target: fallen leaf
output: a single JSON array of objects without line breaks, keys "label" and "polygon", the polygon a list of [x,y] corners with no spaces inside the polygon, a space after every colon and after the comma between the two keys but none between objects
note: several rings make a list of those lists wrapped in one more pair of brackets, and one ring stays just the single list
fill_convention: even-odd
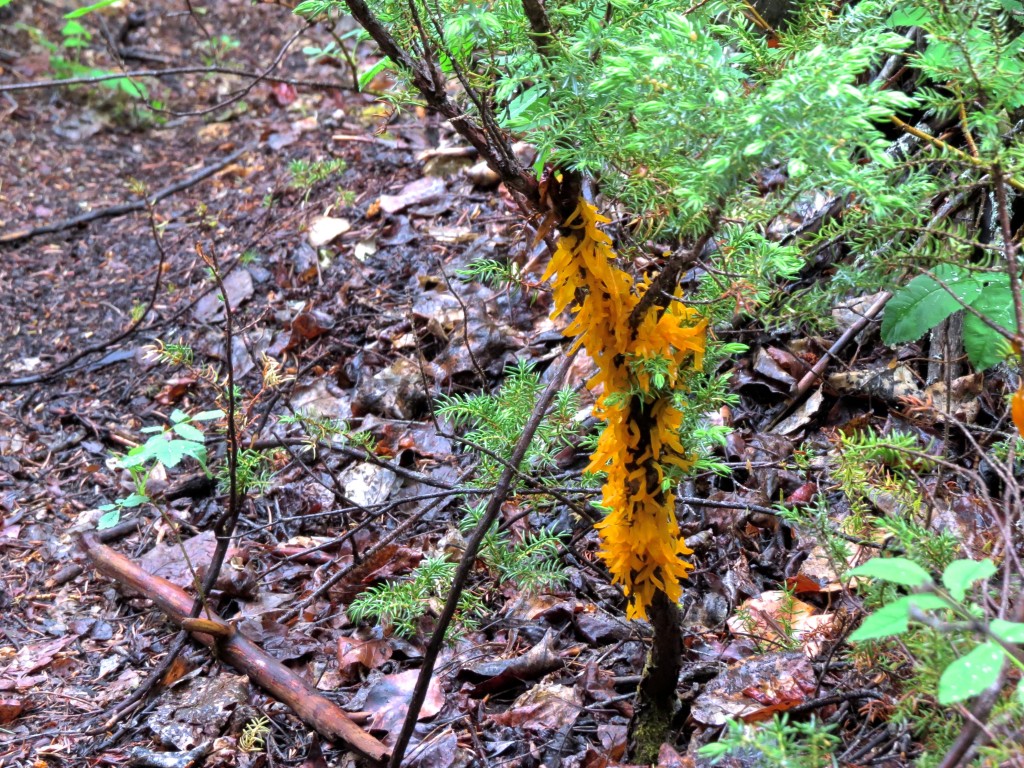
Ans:
[{"label": "fallen leaf", "polygon": [[495,724],[521,728],[528,733],[549,735],[550,733],[572,725],[580,714],[582,703],[582,694],[577,686],[568,686],[557,684],[540,684],[520,696],[506,712],[488,716]]},{"label": "fallen leaf", "polygon": [[19,717],[23,712],[25,708],[25,699],[0,699],[0,724],[6,724],[10,723]]},{"label": "fallen leaf", "polygon": [[314,218],[309,227],[307,235],[310,245],[315,248],[326,245],[351,229],[351,224],[347,219],[324,216],[319,216]]},{"label": "fallen leaf", "polygon": [[694,700],[690,715],[699,723],[710,726],[720,726],[733,719],[740,718],[750,721],[765,719],[775,712],[791,708],[805,700],[815,689],[815,673],[809,660],[801,652],[790,652],[754,657],[732,665],[706,685],[702,693]]},{"label": "fallen leaf", "polygon": [[281,107],[285,107],[293,103],[297,97],[297,91],[294,85],[279,82],[274,84],[271,88],[271,95],[274,102]]},{"label": "fallen leaf", "polygon": [[[233,312],[254,294],[253,278],[248,270],[241,268],[237,268],[223,278],[224,287]],[[199,298],[193,309],[193,317],[202,324],[223,318],[224,305],[219,288]]]},{"label": "fallen leaf", "polygon": [[337,642],[337,653],[339,668],[339,675],[348,683],[357,681],[360,670],[371,670],[379,667],[392,656],[392,649],[386,640],[379,638],[364,640],[352,637],[339,636]]},{"label": "fallen leaf", "polygon": [[435,200],[445,193],[446,189],[445,181],[436,177],[425,177],[405,185],[397,195],[382,195],[379,202],[381,210],[388,214],[397,213],[411,206],[423,204]]},{"label": "fallen leaf", "polygon": [[349,467],[340,475],[339,480],[344,489],[346,498],[356,505],[367,507],[381,503],[389,497],[397,483],[397,475],[391,470],[369,462],[360,462]]},{"label": "fallen leaf", "polygon": [[[364,696],[359,696],[356,700],[361,709],[371,715],[368,730],[386,732],[385,743],[392,744],[408,712],[408,704],[419,674],[418,670],[411,670],[397,674],[383,676],[369,686]],[[433,678],[428,687],[426,697],[417,719],[422,721],[436,716],[441,710],[444,704],[443,691],[437,678]]]},{"label": "fallen leaf", "polygon": [[523,655],[509,659],[476,663],[464,666],[458,673],[458,677],[481,681],[471,691],[472,696],[481,696],[521,684],[526,681],[538,679],[544,675],[563,666],[564,662],[557,654],[554,648],[555,632],[549,628],[541,641]]}]

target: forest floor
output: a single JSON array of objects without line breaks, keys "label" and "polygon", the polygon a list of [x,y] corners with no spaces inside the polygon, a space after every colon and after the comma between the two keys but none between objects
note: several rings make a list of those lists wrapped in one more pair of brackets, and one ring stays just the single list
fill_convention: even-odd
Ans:
[{"label": "forest floor", "polygon": [[[136,56],[130,67],[226,66],[261,72],[297,31],[275,75],[336,88],[266,82],[210,72],[141,81],[164,111],[138,110],[124,92],[98,85],[0,92],[0,717],[0,765],[145,765],[336,766],[355,761],[345,744],[328,742],[219,656],[196,644],[136,708],[116,709],[157,667],[177,632],[158,608],[96,573],[77,539],[136,488],[116,457],[147,441],[146,428],[171,426],[174,411],[189,416],[225,406],[218,388],[229,362],[242,395],[241,443],[273,447],[270,485],[247,496],[219,603],[236,628],[345,710],[386,746],[394,743],[442,595],[429,601],[406,635],[346,615],[353,598],[373,585],[404,578],[427,557],[457,551],[465,509],[486,496],[471,485],[473,457],[430,412],[440,395],[498,390],[510,365],[526,361],[544,373],[565,350],[546,292],[494,290],[455,273],[481,258],[519,264],[535,282],[547,260],[510,197],[481,173],[472,154],[437,152],[458,145],[451,127],[415,109],[396,113],[380,98],[351,89],[351,71],[301,50],[330,43],[280,6],[216,2],[195,17],[171,2],[148,4],[140,27],[124,26],[130,7],[90,18],[89,66],[110,66],[111,47]],[[785,710],[838,724],[848,764],[907,764],[916,747],[904,726],[889,721],[894,679],[832,654],[860,611],[818,541],[780,522],[771,503],[806,504],[818,495],[821,466],[798,465],[803,441],[828,451],[835,425],[896,423],[910,431],[942,432],[898,407],[900,395],[815,395],[790,409],[789,390],[834,338],[799,340],[805,356],[755,333],[732,381],[742,405],[717,417],[736,428],[721,457],[737,469],[729,483],[702,476],[687,490],[719,505],[685,507],[684,526],[698,567],[687,590],[686,643],[679,736],[661,748],[662,766],[705,764],[693,752],[735,715],[754,721]],[[625,764],[636,685],[644,669],[649,627],[624,619],[622,594],[604,577],[592,524],[559,504],[534,504],[525,488],[502,508],[513,538],[544,530],[564,533],[560,585],[528,591],[479,567],[470,585],[485,607],[475,626],[461,626],[442,654],[406,764],[436,768],[477,764],[595,768]],[[147,570],[188,589],[216,544],[212,529],[226,502],[222,490],[189,459],[147,477],[148,504],[124,508],[103,539]],[[2,8],[0,86],[54,77],[50,45],[67,39],[62,3]],[[301,429],[278,420],[297,411],[342,420],[374,440],[371,453],[344,435],[328,435],[315,453],[303,450]],[[985,551],[979,506],[959,496],[944,506],[944,524],[974,552]],[[62,223],[202,175],[146,208],[65,227]],[[194,367],[162,365],[148,352],[162,343],[192,347]],[[225,310],[199,249],[215,258],[227,289],[234,341],[228,349]],[[577,479],[587,457],[569,443],[556,459],[567,485]],[[205,423],[212,470],[224,466],[225,444],[214,423]],[[569,376],[586,418],[588,364],[582,357]],[[284,381],[268,390],[266,360],[278,361]],[[867,344],[853,357],[875,363],[883,352]],[[327,177],[303,180],[303,161]],[[738,624],[736,608],[759,599]],[[757,764],[741,755],[726,764]]]}]

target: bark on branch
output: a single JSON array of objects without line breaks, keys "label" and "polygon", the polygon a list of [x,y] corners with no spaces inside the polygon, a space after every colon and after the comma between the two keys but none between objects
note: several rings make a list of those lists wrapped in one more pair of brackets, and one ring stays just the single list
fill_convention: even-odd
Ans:
[{"label": "bark on branch", "polygon": [[[204,616],[210,627],[220,626],[226,629],[219,638],[203,632],[193,632],[194,637],[208,647],[216,647],[220,658],[249,676],[250,680],[293,710],[295,714],[326,739],[343,742],[354,751],[378,765],[389,757],[390,749],[364,731],[338,706],[321,695],[305,681],[224,622],[213,613]],[[148,573],[132,561],[100,543],[95,534],[87,533],[80,538],[82,548],[100,573],[152,601],[178,626],[184,626],[194,599],[180,588],[166,580]],[[200,622],[193,627],[206,627],[206,623]]]},{"label": "bark on branch", "polygon": [[483,127],[467,115],[463,109],[449,97],[443,86],[439,87],[431,76],[430,69],[422,62],[417,60],[398,43],[386,27],[372,11],[364,0],[344,0],[353,17],[375,41],[382,51],[400,68],[408,72],[414,86],[426,100],[427,105],[438,112],[451,122],[456,131],[467,140],[510,189],[524,196],[537,210],[539,198],[538,183],[531,171],[522,167],[515,157],[510,146],[500,149],[493,144]]}]

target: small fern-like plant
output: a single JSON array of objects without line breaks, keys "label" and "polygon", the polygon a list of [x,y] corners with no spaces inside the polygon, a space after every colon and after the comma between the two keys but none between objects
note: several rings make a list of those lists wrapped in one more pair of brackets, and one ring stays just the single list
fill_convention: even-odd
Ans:
[{"label": "small fern-like plant", "polygon": [[[479,446],[505,460],[510,459],[512,449],[522,432],[544,387],[539,376],[528,362],[519,361],[508,369],[505,381],[496,394],[470,394],[442,395],[438,400],[436,414],[446,419],[456,428],[469,428],[464,437],[471,446]],[[552,411],[544,418],[519,469],[523,472],[536,476],[555,466],[555,454],[567,444],[566,439],[579,430],[574,418],[579,408],[578,397],[573,390],[566,388],[558,391]],[[479,480],[485,484],[494,484],[504,467],[502,462],[484,453],[480,453]],[[513,488],[522,486],[521,480],[513,479]]]},{"label": "small fern-like plant", "polygon": [[270,731],[270,719],[265,716],[259,716],[248,721],[244,727],[238,741],[238,745],[240,750],[247,753],[262,752],[265,747],[265,739]]},{"label": "small fern-like plant", "polygon": [[[559,546],[563,543],[563,535],[541,530],[536,533],[528,533],[519,541],[513,541],[507,531],[501,531],[496,522],[484,537],[479,556],[488,568],[495,572],[497,584],[512,580],[520,589],[531,591],[563,583],[565,576],[558,555]],[[486,508],[486,501],[469,508],[460,526],[464,533],[473,530],[482,518]]]},{"label": "small fern-like plant", "polygon": [[299,425],[306,437],[304,443],[315,459],[319,443],[330,443],[336,440],[359,446],[368,451],[373,451],[376,443],[371,433],[353,431],[345,420],[321,416],[311,411],[299,411],[291,415],[284,415],[279,418],[279,423],[289,425],[294,424]]},{"label": "small fern-like plant", "polygon": [[[451,587],[457,564],[449,561],[442,555],[427,558],[402,581],[381,584],[369,589],[357,597],[349,606],[347,611],[349,618],[356,622],[376,621],[390,627],[397,634],[409,637],[415,636],[420,626],[420,620],[431,611],[433,602],[438,609]],[[472,627],[483,606],[478,597],[467,590],[461,597],[455,622],[450,626]]]}]

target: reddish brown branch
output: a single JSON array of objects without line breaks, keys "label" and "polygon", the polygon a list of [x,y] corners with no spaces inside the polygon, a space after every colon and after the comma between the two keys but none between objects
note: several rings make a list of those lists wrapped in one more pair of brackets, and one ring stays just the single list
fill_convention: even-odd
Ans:
[{"label": "reddish brown branch", "polygon": [[344,0],[353,17],[375,41],[381,50],[402,70],[408,73],[412,84],[426,100],[428,106],[438,112],[451,122],[456,131],[472,145],[509,188],[523,195],[535,210],[539,209],[539,189],[537,180],[529,169],[524,169],[516,159],[510,148],[511,142],[502,137],[496,138],[509,146],[497,147],[486,129],[476,121],[470,118],[448,94],[445,88],[439,88],[433,79],[428,65],[416,59],[398,43],[387,28],[372,11],[364,0]]},{"label": "reddish brown branch", "polygon": [[663,309],[678,286],[679,276],[684,266],[699,258],[707,245],[715,235],[721,208],[722,200],[711,210],[707,227],[697,240],[691,250],[674,254],[665,264],[660,272],[653,280],[630,314],[629,323],[631,330],[634,335],[650,309],[655,306]]},{"label": "reddish brown branch", "polygon": [[[226,631],[222,640],[197,631],[192,635],[207,647],[216,647],[220,658],[249,676],[251,681],[288,706],[306,723],[325,738],[342,741],[352,749],[375,763],[381,763],[388,758],[390,751],[385,745],[361,729],[336,705],[321,695],[307,683],[238,632]],[[148,573],[132,561],[100,543],[94,533],[88,533],[81,536],[81,546],[98,571],[119,584],[150,599],[175,623],[181,626],[192,608],[193,598],[174,584]],[[219,617],[211,613],[207,620],[227,626]]]}]

